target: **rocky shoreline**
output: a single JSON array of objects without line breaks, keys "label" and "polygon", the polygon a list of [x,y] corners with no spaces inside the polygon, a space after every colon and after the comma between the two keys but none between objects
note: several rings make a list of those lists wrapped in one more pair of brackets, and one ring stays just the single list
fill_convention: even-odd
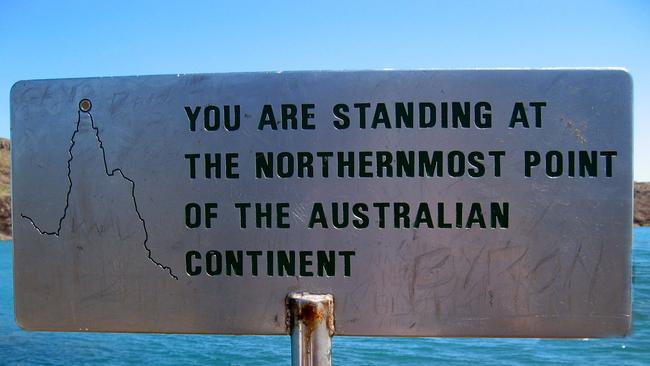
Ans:
[{"label": "rocky shoreline", "polygon": [[635,226],[650,226],[650,183],[648,182],[640,183],[635,181],[634,188],[634,222]]},{"label": "rocky shoreline", "polygon": [[[10,141],[4,138],[0,138],[0,240],[11,240],[11,200],[10,177]],[[635,182],[634,187],[634,226],[650,226],[650,182]]]},{"label": "rocky shoreline", "polygon": [[11,240],[11,200],[10,177],[10,141],[4,138],[0,138],[0,240]]}]

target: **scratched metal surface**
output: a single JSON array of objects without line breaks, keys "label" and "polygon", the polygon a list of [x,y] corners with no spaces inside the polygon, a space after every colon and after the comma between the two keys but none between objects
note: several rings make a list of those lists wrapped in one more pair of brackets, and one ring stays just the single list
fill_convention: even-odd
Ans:
[{"label": "scratched metal surface", "polygon": [[[291,290],[334,294],[336,331],[338,335],[590,337],[627,334],[630,324],[630,256],[632,211],[631,80],[623,70],[590,70],[305,72],[126,77],[17,82],[11,93],[15,307],[18,324],[32,330],[254,334],[285,334],[284,298]],[[254,151],[344,151],[400,150],[506,150],[501,177],[467,178],[332,178],[255,180],[251,175]],[[509,229],[306,229],[310,205],[314,201],[384,202],[473,202],[507,201],[511,203]],[[335,103],[418,101],[471,101],[488,100],[492,106],[493,129],[333,129],[331,108]],[[187,276],[184,253],[189,250],[354,250],[351,276],[317,277],[240,276]],[[612,178],[523,177],[523,150],[617,150]],[[262,104],[316,103],[315,131],[256,131],[257,120]],[[290,229],[239,229],[236,212],[220,210],[238,201],[291,203]],[[238,132],[189,132],[184,106],[241,104],[243,125]],[[240,152],[240,179],[190,181],[184,153]],[[506,129],[514,101],[546,101],[543,129]],[[219,221],[213,228],[187,229],[183,217],[186,202],[219,202]],[[89,113],[79,112],[79,101],[87,97],[93,104]]]}]

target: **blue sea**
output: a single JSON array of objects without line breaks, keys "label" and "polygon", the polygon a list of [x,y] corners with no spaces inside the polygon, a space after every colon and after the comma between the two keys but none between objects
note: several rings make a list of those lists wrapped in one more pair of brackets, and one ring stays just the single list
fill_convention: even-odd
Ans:
[{"label": "blue sea", "polygon": [[[561,365],[650,365],[650,228],[636,228],[634,232],[633,265],[633,334],[626,338],[567,340],[518,339],[466,339],[333,337],[333,364],[338,365],[460,365],[475,364],[526,365],[536,364]],[[199,364],[222,365],[288,365],[290,361],[290,344],[288,336],[218,336],[196,335],[118,334],[29,332],[19,329],[14,322],[12,268],[12,242],[0,243],[0,365],[130,365],[137,364],[174,365]]]}]

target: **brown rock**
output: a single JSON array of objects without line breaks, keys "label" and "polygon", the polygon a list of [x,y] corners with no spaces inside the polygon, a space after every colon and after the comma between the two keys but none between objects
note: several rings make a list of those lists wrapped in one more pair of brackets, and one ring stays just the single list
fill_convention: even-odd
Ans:
[{"label": "brown rock", "polygon": [[634,224],[641,226],[650,226],[650,183],[645,182],[641,183],[635,182],[634,187]]},{"label": "brown rock", "polygon": [[10,140],[4,138],[0,138],[0,240],[7,240],[11,239],[11,201],[10,178]]},{"label": "brown rock", "polygon": [[10,240],[12,232],[11,211],[11,196],[0,197],[0,240]]}]

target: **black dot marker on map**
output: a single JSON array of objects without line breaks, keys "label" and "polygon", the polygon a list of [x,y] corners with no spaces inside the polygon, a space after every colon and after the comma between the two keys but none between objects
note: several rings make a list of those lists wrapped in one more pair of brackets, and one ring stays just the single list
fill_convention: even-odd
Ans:
[{"label": "black dot marker on map", "polygon": [[90,100],[88,99],[82,99],[79,103],[79,109],[83,112],[88,112],[91,110],[92,106],[92,104]]}]

